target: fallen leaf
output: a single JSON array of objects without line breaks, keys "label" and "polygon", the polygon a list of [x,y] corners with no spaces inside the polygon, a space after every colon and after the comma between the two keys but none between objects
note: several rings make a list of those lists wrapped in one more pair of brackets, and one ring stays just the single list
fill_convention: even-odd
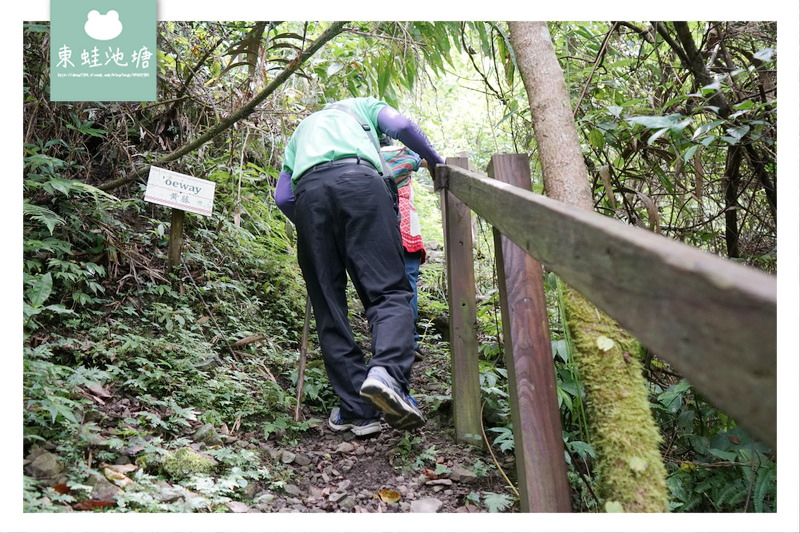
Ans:
[{"label": "fallen leaf", "polygon": [[616,202],[610,178],[610,169],[608,165],[602,165],[598,170],[600,176],[603,182],[606,196],[610,205],[612,209],[616,209]]},{"label": "fallen leaf", "polygon": [[102,509],[106,507],[116,506],[116,501],[102,500],[96,500],[92,499],[90,500],[86,500],[78,503],[73,506],[73,509],[79,511],[89,511],[97,509]]},{"label": "fallen leaf", "polygon": [[732,443],[736,445],[737,445],[741,444],[741,440],[737,437],[733,435],[728,435],[728,440]]},{"label": "fallen leaf", "polygon": [[266,339],[267,336],[255,334],[257,335],[252,335],[236,341],[231,344],[230,347],[239,347]]},{"label": "fallen leaf", "polygon": [[435,472],[428,468],[423,469],[423,475],[424,475],[431,480],[439,478],[438,477]]},{"label": "fallen leaf", "polygon": [[113,482],[115,484],[121,487],[126,487],[129,485],[134,484],[132,480],[123,474],[115,471],[108,468],[104,468],[103,472],[106,478]]},{"label": "fallen leaf", "polygon": [[656,233],[660,233],[658,208],[652,199],[642,193],[637,191],[636,194],[644,205],[647,211],[650,230]]},{"label": "fallen leaf", "polygon": [[386,489],[382,489],[377,492],[381,500],[386,503],[396,503],[401,499],[401,495],[397,492],[392,490]]},{"label": "fallen leaf", "polygon": [[94,394],[99,397],[107,399],[112,397],[111,393],[107,388],[102,385],[98,383],[91,383],[93,384],[87,385],[87,389]]},{"label": "fallen leaf", "polygon": [[102,463],[100,466],[114,471],[121,474],[124,474],[132,472],[138,469],[139,467],[133,464],[111,465],[113,464]]},{"label": "fallen leaf", "polygon": [[605,352],[607,352],[614,347],[614,341],[610,338],[601,334],[596,340],[596,344],[599,349]]},{"label": "fallen leaf", "polygon": [[60,494],[68,494],[70,491],[69,487],[64,483],[60,483],[51,487]]},{"label": "fallen leaf", "polygon": [[700,202],[703,195],[703,185],[704,173],[700,151],[698,150],[695,154],[693,159],[693,163],[695,171],[695,191],[694,195],[698,202]]}]

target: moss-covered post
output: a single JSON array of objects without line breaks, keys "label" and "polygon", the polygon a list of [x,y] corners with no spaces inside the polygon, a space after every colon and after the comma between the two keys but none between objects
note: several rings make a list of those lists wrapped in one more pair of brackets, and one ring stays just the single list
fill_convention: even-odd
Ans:
[{"label": "moss-covered post", "polygon": [[[667,512],[665,473],[658,445],[660,437],[649,409],[648,392],[637,358],[636,342],[610,318],[602,313],[575,291],[566,288],[563,293],[567,321],[572,332],[576,349],[575,357],[586,389],[592,432],[591,440],[598,453],[597,473],[601,496],[608,502],[617,502],[628,512]],[[509,22],[512,44],[529,100],[534,131],[541,162],[545,191],[549,197],[580,208],[593,210],[593,203],[589,179],[571,109],[569,93],[545,22]]]},{"label": "moss-covered post", "polygon": [[638,356],[641,350],[638,341],[632,338],[612,319],[598,310],[594,305],[572,289],[562,285],[565,315],[575,350],[575,359],[587,397],[587,409],[591,432],[591,441],[597,453],[595,472],[601,494],[608,504],[618,502],[626,512],[667,512],[666,474],[659,447],[661,436],[651,414],[647,390],[643,385],[642,369]]}]

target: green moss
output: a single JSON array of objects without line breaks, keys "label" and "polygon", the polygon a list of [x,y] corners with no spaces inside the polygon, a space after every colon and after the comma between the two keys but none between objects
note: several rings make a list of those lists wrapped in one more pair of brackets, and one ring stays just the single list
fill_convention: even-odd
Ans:
[{"label": "green moss", "polygon": [[178,450],[168,456],[164,459],[163,470],[174,479],[178,479],[184,477],[197,473],[212,473],[214,466],[214,462],[210,459],[199,454],[190,448],[186,447]]},{"label": "green moss", "polygon": [[626,512],[667,512],[666,474],[659,448],[661,437],[650,410],[647,390],[638,356],[640,344],[615,322],[575,291],[565,287],[563,297],[566,317],[575,350],[575,358],[586,392],[592,443],[598,454],[596,470],[601,495],[606,500],[620,503]]}]

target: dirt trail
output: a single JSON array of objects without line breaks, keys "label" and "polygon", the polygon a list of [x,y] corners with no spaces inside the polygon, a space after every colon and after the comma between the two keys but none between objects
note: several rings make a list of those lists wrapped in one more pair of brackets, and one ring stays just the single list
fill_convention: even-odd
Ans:
[{"label": "dirt trail", "polygon": [[[381,434],[365,438],[356,437],[352,432],[335,433],[324,424],[307,432],[297,446],[276,448],[268,446],[261,448],[275,460],[282,460],[293,472],[293,480],[284,487],[285,494],[276,495],[274,491],[261,502],[255,497],[257,510],[271,512],[486,512],[481,497],[488,493],[509,494],[505,481],[495,466],[490,455],[475,448],[454,442],[449,401],[440,403],[436,400],[445,392],[446,384],[440,381],[443,354],[429,352],[423,361],[417,362],[412,370],[412,388],[428,418],[426,426],[413,432],[396,431],[384,423]],[[501,466],[507,473],[513,470],[512,457],[500,458]],[[306,415],[325,420],[327,414],[306,411]]]}]

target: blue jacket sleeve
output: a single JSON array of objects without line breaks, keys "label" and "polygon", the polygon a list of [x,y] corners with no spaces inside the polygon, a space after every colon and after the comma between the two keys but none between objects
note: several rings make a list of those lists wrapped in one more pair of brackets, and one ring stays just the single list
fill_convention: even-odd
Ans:
[{"label": "blue jacket sleeve", "polygon": [[377,118],[379,129],[391,137],[400,141],[409,148],[414,151],[427,161],[431,172],[436,164],[443,164],[444,161],[430,144],[427,138],[418,125],[406,117],[390,106],[386,105],[381,108]]},{"label": "blue jacket sleeve", "polygon": [[295,222],[294,215],[295,197],[292,190],[291,181],[291,174],[285,171],[280,173],[274,195],[274,199],[278,207],[288,219],[294,223]]}]

